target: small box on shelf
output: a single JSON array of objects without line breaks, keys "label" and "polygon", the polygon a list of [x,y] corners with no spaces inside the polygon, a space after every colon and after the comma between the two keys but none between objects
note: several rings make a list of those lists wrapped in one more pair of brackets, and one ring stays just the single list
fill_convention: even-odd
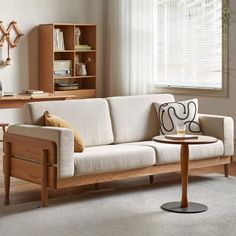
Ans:
[{"label": "small box on shelf", "polygon": [[54,60],[54,73],[55,77],[61,77],[72,76],[72,61],[70,60]]}]

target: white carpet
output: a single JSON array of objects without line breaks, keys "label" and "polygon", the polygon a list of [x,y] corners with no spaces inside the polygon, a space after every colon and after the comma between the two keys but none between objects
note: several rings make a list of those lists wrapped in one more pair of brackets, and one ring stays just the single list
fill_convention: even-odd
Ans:
[{"label": "white carpet", "polygon": [[175,236],[199,236],[203,235],[212,236],[221,236],[236,235],[236,178],[232,177],[226,178],[222,175],[214,174],[200,177],[191,177],[189,187],[189,200],[205,204],[209,207],[208,211],[196,214],[182,214],[167,212],[160,209],[160,204],[170,201],[180,200],[181,191],[180,184],[174,184],[166,183],[161,185],[157,183],[152,185],[138,186],[109,191],[109,190],[88,193],[70,197],[49,200],[49,208],[37,208],[39,203],[35,202],[24,204],[7,206],[0,208],[0,236],[42,236],[46,235],[53,236],[139,236],[164,236],[162,235]]}]

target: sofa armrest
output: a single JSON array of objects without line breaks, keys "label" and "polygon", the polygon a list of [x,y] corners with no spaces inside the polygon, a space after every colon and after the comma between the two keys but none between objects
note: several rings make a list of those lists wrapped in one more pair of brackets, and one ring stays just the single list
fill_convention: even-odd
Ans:
[{"label": "sofa armrest", "polygon": [[215,137],[223,141],[224,147],[224,155],[226,156],[230,156],[234,154],[234,122],[232,118],[227,116],[210,115],[206,114],[199,114],[199,118],[201,130],[204,135],[207,135]]},{"label": "sofa armrest", "polygon": [[32,125],[10,125],[7,132],[10,133],[29,137],[36,138],[53,141],[56,143],[57,149],[57,163],[58,167],[57,176],[59,178],[70,177],[74,175],[74,160],[73,156],[74,144],[74,139],[73,134],[71,130],[65,128],[51,127],[47,127]]}]

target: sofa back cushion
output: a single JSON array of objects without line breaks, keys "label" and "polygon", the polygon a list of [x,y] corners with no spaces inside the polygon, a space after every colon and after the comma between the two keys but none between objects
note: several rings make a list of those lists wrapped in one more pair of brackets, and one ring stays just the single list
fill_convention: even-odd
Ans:
[{"label": "sofa back cushion", "polygon": [[107,98],[109,104],[112,123],[114,138],[114,142],[117,143],[129,142],[146,140],[150,140],[154,136],[159,135],[159,123],[155,107],[154,102],[160,103],[173,102],[175,98],[170,94],[157,94],[153,95],[126,96],[118,97],[113,97]]},{"label": "sofa back cushion", "polygon": [[60,101],[50,101],[29,103],[25,106],[24,111],[24,123],[29,124],[40,125],[44,125],[43,115],[46,110],[51,114],[58,116],[65,120],[78,131],[83,142],[85,146],[91,146],[104,145],[112,143],[114,139],[113,136],[108,104],[106,99],[97,98],[93,99],[70,100]]}]

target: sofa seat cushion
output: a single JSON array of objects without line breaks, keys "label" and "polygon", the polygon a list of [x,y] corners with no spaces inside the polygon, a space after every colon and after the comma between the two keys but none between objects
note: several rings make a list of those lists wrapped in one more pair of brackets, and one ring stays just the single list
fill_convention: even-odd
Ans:
[{"label": "sofa seat cushion", "polygon": [[112,145],[89,147],[85,148],[83,153],[74,153],[75,167],[75,175],[82,175],[115,171],[126,170],[145,167],[152,166],[156,163],[155,151],[152,147],[139,145],[128,145],[123,144],[119,145]]},{"label": "sofa seat cushion", "polygon": [[[172,144],[166,144],[160,143],[153,141],[145,141],[143,142],[139,142],[129,143],[129,145],[135,145],[148,146],[154,148],[156,153],[156,164],[163,164],[179,162],[180,160],[180,145]],[[197,160],[211,158],[215,157],[222,156],[224,151],[223,143],[220,139],[215,143],[209,144],[193,145],[189,145],[189,159],[192,160]]]}]

